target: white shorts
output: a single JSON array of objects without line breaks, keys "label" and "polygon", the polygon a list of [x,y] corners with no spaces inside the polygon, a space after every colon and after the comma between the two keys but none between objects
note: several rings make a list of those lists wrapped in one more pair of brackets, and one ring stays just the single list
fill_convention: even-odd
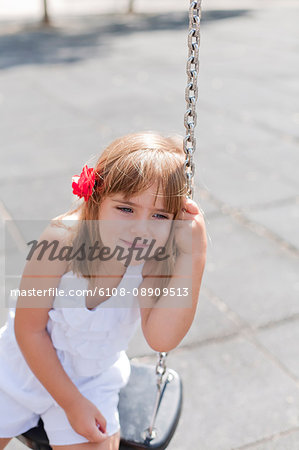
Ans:
[{"label": "white shorts", "polygon": [[[39,416],[23,406],[19,404],[13,399],[8,397],[4,392],[0,391],[0,438],[13,437],[17,436],[27,431],[31,428],[37,426],[40,417],[43,419],[45,430],[49,439],[50,445],[68,445],[88,442],[88,440],[74,431],[70,424],[64,411],[61,407],[54,405]],[[110,436],[119,430],[118,403],[118,393],[113,392],[103,397],[101,403],[96,405],[107,421],[107,432]],[[2,427],[2,420],[5,416],[5,427]],[[92,401],[94,397],[94,392],[88,400]]]},{"label": "white shorts", "polygon": [[[40,417],[42,418],[45,430],[49,439],[50,445],[69,445],[90,442],[81,435],[75,432],[71,426],[63,409],[53,401],[53,403],[48,409],[41,413],[37,414],[31,409],[29,403],[28,408],[23,404],[18,403],[16,398],[10,396],[0,389],[0,438],[7,438],[17,436],[27,431],[31,428],[37,426]],[[97,383],[91,388],[89,383],[89,389],[80,389],[81,393],[93,403],[100,411],[106,420],[107,424],[107,433],[111,436],[120,430],[118,408],[120,377],[119,364],[123,364],[127,357],[124,357],[100,376],[100,384]],[[128,378],[129,372],[124,378]],[[128,372],[130,370],[128,365]]]}]

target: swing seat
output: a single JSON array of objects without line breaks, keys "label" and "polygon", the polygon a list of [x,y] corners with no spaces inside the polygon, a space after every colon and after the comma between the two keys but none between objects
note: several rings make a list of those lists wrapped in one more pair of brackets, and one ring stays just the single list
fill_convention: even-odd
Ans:
[{"label": "swing seat", "polygon": [[[121,432],[120,450],[139,449],[153,449],[162,450],[166,449],[174,433],[179,420],[182,406],[182,384],[179,376],[173,369],[167,369],[158,411],[151,439],[148,436],[147,430],[151,422],[157,393],[155,366],[135,364],[131,362],[131,374],[129,382],[120,392],[119,409]],[[51,450],[47,436],[44,429],[42,420],[40,419],[38,426],[16,437],[22,442],[31,449],[38,450]]]}]

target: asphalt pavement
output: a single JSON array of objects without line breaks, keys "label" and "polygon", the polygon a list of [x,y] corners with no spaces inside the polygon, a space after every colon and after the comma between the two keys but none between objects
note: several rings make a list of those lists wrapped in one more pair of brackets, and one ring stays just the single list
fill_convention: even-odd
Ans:
[{"label": "asphalt pavement", "polygon": [[[177,349],[168,354],[168,365],[181,375],[184,388],[184,408],[177,431],[169,446],[169,450],[299,450],[299,361],[298,352],[299,330],[299,85],[298,81],[299,63],[299,1],[219,1],[203,2],[196,161],[195,198],[204,210],[208,234],[208,257],[196,318],[188,334]],[[37,23],[37,15],[4,14],[0,22],[0,134],[1,138],[0,197],[1,233],[7,218],[49,220],[68,209],[72,200],[71,178],[88,161],[92,160],[115,137],[137,130],[156,130],[166,134],[177,133],[184,134],[183,118],[185,110],[184,92],[186,83],[187,33],[187,0],[185,9],[177,2],[167,10],[168,3],[138,3],[137,14],[128,15],[115,11],[81,10],[72,15],[66,8],[52,14],[52,26],[43,28]],[[147,345],[139,331],[130,346],[129,355],[142,362],[155,362],[157,356]],[[2,287],[1,325],[5,320],[7,311]],[[7,447],[11,450],[24,446],[14,439]],[[2,244],[0,263],[4,274],[4,248]]]}]

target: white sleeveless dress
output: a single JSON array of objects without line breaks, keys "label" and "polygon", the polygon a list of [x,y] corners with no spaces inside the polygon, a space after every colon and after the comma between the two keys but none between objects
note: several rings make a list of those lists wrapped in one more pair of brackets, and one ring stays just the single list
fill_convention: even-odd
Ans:
[{"label": "white sleeveless dress", "polygon": [[[144,263],[136,266],[129,266],[114,293],[115,294],[92,310],[87,309],[84,291],[88,289],[88,280],[68,272],[62,276],[57,289],[63,289],[67,295],[63,297],[55,297],[52,308],[49,312],[47,328],[60,361],[64,369],[83,395],[93,402],[107,420],[107,431],[110,436],[119,430],[119,420],[117,408],[119,391],[128,381],[130,374],[130,364],[125,351],[140,321],[140,313],[136,292],[143,278],[141,273]],[[15,436],[38,424],[40,416],[43,420],[51,445],[63,445],[88,442],[84,437],[76,433],[70,425],[64,412],[30,370],[16,342],[14,331],[14,309],[10,309],[7,323],[0,331],[0,438]]]}]

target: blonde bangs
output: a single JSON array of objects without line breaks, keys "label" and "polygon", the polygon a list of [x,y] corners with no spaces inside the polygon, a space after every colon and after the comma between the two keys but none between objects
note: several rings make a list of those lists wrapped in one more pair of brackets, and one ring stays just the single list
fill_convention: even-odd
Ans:
[{"label": "blonde bangs", "polygon": [[182,138],[165,138],[158,135],[142,133],[144,134],[135,134],[126,136],[115,141],[103,152],[96,166],[96,171],[98,180],[97,185],[97,191],[94,200],[99,201],[106,196],[122,192],[126,200],[146,190],[156,183],[158,187],[155,197],[155,202],[159,194],[164,199],[164,206],[167,211],[176,215],[180,208],[182,199],[186,194],[186,180],[184,172],[184,166],[185,156],[183,150]]}]

